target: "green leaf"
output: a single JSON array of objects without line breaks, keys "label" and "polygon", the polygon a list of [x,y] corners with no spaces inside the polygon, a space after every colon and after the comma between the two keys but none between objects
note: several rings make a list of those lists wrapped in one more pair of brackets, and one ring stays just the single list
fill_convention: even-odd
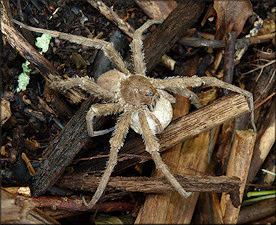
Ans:
[{"label": "green leaf", "polygon": [[19,75],[18,80],[18,86],[16,91],[18,92],[21,91],[25,91],[27,86],[29,83],[30,77],[27,73],[23,72]]},{"label": "green leaf", "polygon": [[37,37],[36,39],[36,43],[35,44],[37,47],[42,49],[43,50],[39,53],[41,54],[47,52],[49,48],[50,41],[52,37],[50,35],[46,34],[42,34],[42,36],[41,37]]}]

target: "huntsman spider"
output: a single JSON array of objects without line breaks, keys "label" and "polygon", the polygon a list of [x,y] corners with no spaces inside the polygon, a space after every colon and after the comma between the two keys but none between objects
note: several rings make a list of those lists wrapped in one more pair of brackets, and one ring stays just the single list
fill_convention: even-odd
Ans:
[{"label": "huntsman spider", "polygon": [[144,61],[142,35],[150,26],[156,23],[162,23],[159,21],[149,20],[134,32],[133,40],[130,44],[133,56],[134,74],[129,71],[121,56],[115,49],[112,43],[97,39],[90,39],[74,35],[74,38],[67,38],[71,35],[53,31],[42,30],[43,32],[69,41],[73,39],[75,43],[81,44],[97,48],[102,49],[105,54],[115,65],[117,69],[111,70],[101,75],[98,79],[96,84],[92,79],[85,77],[76,77],[54,83],[53,86],[60,89],[67,88],[78,87],[99,97],[105,101],[105,103],[92,105],[86,116],[88,134],[92,137],[105,134],[113,130],[112,128],[108,129],[95,131],[93,128],[93,121],[94,117],[112,114],[120,114],[114,131],[110,140],[110,151],[108,163],[98,187],[89,204],[83,199],[85,204],[88,208],[93,207],[101,197],[107,185],[112,172],[117,162],[118,152],[123,145],[126,136],[130,127],[136,132],[142,135],[145,144],[146,150],[151,156],[156,166],[163,174],[180,195],[186,198],[192,193],[186,192],[176,179],[171,173],[159,154],[159,146],[158,141],[155,135],[162,132],[171,122],[173,114],[172,104],[175,100],[171,93],[179,94],[189,98],[192,104],[197,108],[202,107],[196,94],[186,88],[189,87],[198,87],[204,85],[215,86],[239,93],[247,97],[251,111],[251,116],[252,124],[254,124],[253,97],[251,93],[245,90],[212,77],[175,77],[163,79],[155,79],[146,76],[146,67]]}]

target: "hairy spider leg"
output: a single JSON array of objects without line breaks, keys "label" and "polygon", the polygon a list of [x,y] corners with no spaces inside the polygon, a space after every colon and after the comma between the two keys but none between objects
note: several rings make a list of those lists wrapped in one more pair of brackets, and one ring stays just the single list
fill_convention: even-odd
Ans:
[{"label": "hairy spider leg", "polygon": [[52,86],[60,89],[64,88],[68,89],[74,87],[78,87],[89,93],[99,97],[105,100],[110,100],[114,99],[114,93],[110,91],[105,89],[98,85],[91,79],[88,77],[78,77],[74,78],[70,78],[68,79],[55,82],[53,82]]},{"label": "hairy spider leg", "polygon": [[112,172],[117,163],[117,158],[119,149],[123,146],[124,140],[128,132],[129,127],[132,113],[132,111],[127,109],[122,115],[119,119],[119,121],[116,126],[116,128],[110,141],[111,148],[110,150],[109,159],[107,165],[107,167],[97,188],[97,189],[89,203],[87,203],[83,196],[82,199],[83,200],[85,205],[89,208],[91,208],[95,205],[102,195],[105,189],[110,178]]},{"label": "hairy spider leg", "polygon": [[152,82],[153,86],[159,89],[163,89],[173,91],[171,92],[177,93],[178,90],[182,88],[182,89],[188,87],[188,86],[193,87],[198,87],[202,85],[208,85],[226,89],[243,95],[247,98],[249,103],[249,107],[251,111],[251,119],[252,127],[255,133],[257,131],[254,120],[254,107],[253,96],[250,92],[231,84],[222,81],[214,77],[196,77],[192,77],[172,78],[168,78],[163,80],[159,79],[151,79],[151,84]]},{"label": "hairy spider leg", "polygon": [[[155,88],[163,90],[165,90],[181,95],[190,99],[192,104],[197,108],[198,108],[202,107],[199,99],[197,95],[193,92],[186,88],[189,87],[194,87],[195,85],[192,86],[191,82],[182,82],[181,83],[182,79],[186,79],[186,77],[182,77],[184,78],[168,78],[163,80],[159,79],[154,79],[151,80]],[[201,86],[202,82],[195,82],[196,86]],[[185,85],[182,84],[185,83]]]},{"label": "hairy spider leg", "polygon": [[163,20],[161,21],[151,20],[147,20],[142,26],[136,30],[135,31],[133,35],[133,39],[130,45],[132,50],[133,56],[133,60],[135,72],[136,75],[146,75],[146,66],[144,62],[143,44],[142,37],[143,32],[148,29],[151,25],[155,24],[159,24],[163,22]]},{"label": "hairy spider leg", "polygon": [[222,81],[214,77],[201,77],[203,84],[217,87],[226,89],[243,95],[247,97],[249,103],[249,107],[251,111],[251,121],[252,127],[255,133],[257,132],[256,125],[255,127],[254,110],[254,104],[253,97],[252,93],[236,86]]},{"label": "hairy spider leg", "polygon": [[40,28],[36,28],[31,26],[26,25],[20,22],[13,19],[13,22],[19,25],[28,30],[40,33],[45,33],[53,37],[54,37],[69,41],[73,43],[79,44],[100,49],[104,52],[105,56],[109,58],[115,65],[118,70],[123,73],[127,75],[131,75],[125,64],[120,54],[115,49],[113,44],[100,39],[81,37],[83,36],[69,34],[57,31],[44,29]]},{"label": "hairy spider leg", "polygon": [[186,192],[176,179],[170,172],[166,164],[163,162],[159,152],[159,145],[156,137],[152,132],[148,123],[145,110],[148,110],[146,109],[142,109],[138,111],[138,114],[139,118],[141,129],[142,127],[142,136],[144,140],[146,148],[146,149],[151,155],[157,168],[164,174],[167,179],[171,184],[177,191],[179,194],[185,198],[189,196],[190,196],[191,192]]},{"label": "hairy spider leg", "polygon": [[99,130],[95,131],[93,128],[93,121],[95,116],[100,116],[113,114],[117,114],[123,111],[123,108],[121,104],[119,103],[106,103],[104,104],[96,104],[91,106],[86,116],[87,128],[89,136],[93,137],[103,135],[108,133],[114,130],[114,127],[109,128],[107,129]]}]

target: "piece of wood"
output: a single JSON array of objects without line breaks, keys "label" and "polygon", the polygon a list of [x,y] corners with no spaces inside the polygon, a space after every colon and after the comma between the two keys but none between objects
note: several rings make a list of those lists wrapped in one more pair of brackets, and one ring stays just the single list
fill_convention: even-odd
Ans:
[{"label": "piece of wood", "polygon": [[[220,40],[211,40],[203,38],[189,37],[183,36],[185,37],[181,37],[178,41],[179,44],[186,45],[193,47],[199,47],[220,48],[224,48],[226,45],[226,41]],[[275,33],[271,33],[273,34],[262,35],[254,37],[251,37],[239,39],[236,40],[236,46],[249,46],[255,44],[261,43],[268,42],[274,39],[275,37]]]},{"label": "piece of wood", "polygon": [[[240,178],[242,182],[240,189],[240,194],[239,198],[241,203],[243,196],[247,177],[253,151],[256,137],[256,133],[254,133],[252,129],[247,130],[236,130],[234,138],[227,169],[226,176],[236,176]],[[241,205],[237,206],[233,206],[232,202],[229,201],[229,195],[223,192],[221,199],[221,207],[223,216],[223,220],[225,224],[236,224],[237,222],[240,209]]]},{"label": "piece of wood", "polygon": [[255,145],[248,176],[247,181],[249,183],[251,183],[258,172],[260,170],[261,166],[266,158],[272,147],[275,142],[275,101],[273,101],[272,105],[271,105],[267,115],[266,116],[265,120],[260,129],[257,135],[256,143]]},{"label": "piece of wood", "polygon": [[195,224],[223,224],[222,216],[221,214],[219,198],[217,194],[215,193],[200,193],[195,212],[193,216],[193,220],[192,223]]},{"label": "piece of wood", "polygon": [[148,71],[152,70],[161,60],[162,56],[171,49],[171,48],[177,41],[181,37],[185,35],[187,31],[198,19],[204,9],[204,5],[205,5],[204,1],[180,1],[177,6],[169,15],[164,21],[163,23],[159,25],[155,31],[145,39],[144,44],[145,56],[145,60],[147,67]]},{"label": "piece of wood", "polygon": [[230,147],[233,140],[233,136],[235,125],[235,119],[227,121],[223,124],[219,137],[218,144],[218,148],[216,156],[220,161],[222,165],[223,170],[226,172],[226,162],[229,155]]},{"label": "piece of wood", "polygon": [[[65,169],[71,162],[75,156],[87,142],[89,137],[87,132],[85,115],[91,105],[95,102],[95,98],[92,95],[82,106],[75,114],[60,133],[58,137],[53,141],[49,145],[45,150],[42,160],[41,160],[38,168],[36,168],[36,174],[32,180],[31,190],[33,195],[37,196],[43,193],[50,187],[54,184],[57,179],[61,176]],[[95,127],[100,127],[101,122],[101,118],[95,118]]]},{"label": "piece of wood", "polygon": [[[198,109],[198,110],[171,122],[171,123],[162,133],[157,135],[159,141],[160,147],[160,152],[164,151],[173,146],[211,129],[235,117],[237,117],[245,113],[249,112],[249,108],[245,99],[242,95],[232,94],[231,95],[223,97],[202,108]],[[149,155],[145,152],[145,148],[141,138],[133,140],[126,140],[125,146],[121,149],[120,153],[127,153],[136,155],[141,154]],[[136,164],[137,160],[135,161],[132,165]],[[127,167],[131,166],[131,162],[128,166]]]},{"label": "piece of wood", "polygon": [[[125,202],[110,202],[100,203],[90,209],[85,206],[80,196],[62,197],[50,197],[41,196],[37,198],[32,197],[31,200],[35,203],[37,207],[44,208],[50,208],[59,210],[78,211],[106,212],[106,213],[110,212],[114,212],[131,211],[135,208],[133,203]],[[87,196],[86,199],[88,199]]]},{"label": "piece of wood", "polygon": [[28,198],[21,196],[12,194],[5,190],[6,189],[1,188],[1,223],[4,224],[8,223],[11,224],[59,224],[57,221],[43,213],[42,211],[37,208],[36,207],[35,203]]},{"label": "piece of wood", "polygon": [[[236,33],[237,32],[233,31],[229,33],[226,33],[226,45],[224,55],[224,63],[223,72],[224,70],[223,80],[224,82],[232,84],[233,83],[233,79],[234,61],[235,49],[236,37]],[[228,94],[230,92],[227,90],[223,90],[225,94]]]},{"label": "piece of wood", "polygon": [[[214,192],[218,193],[225,192],[231,193],[231,195],[237,194],[240,184],[240,180],[234,177],[232,178],[224,176],[217,177],[204,175],[176,175],[177,179],[180,183],[187,191],[204,192]],[[111,177],[106,190],[117,190],[131,192],[158,193],[165,193],[174,191],[174,188],[169,184],[165,178],[153,177]],[[57,183],[58,186],[75,190],[89,191],[94,192],[99,184],[101,177],[97,177],[86,173],[74,173],[76,174],[62,176]]]},{"label": "piece of wood", "polygon": [[241,208],[238,219],[237,223],[240,224],[251,223],[254,221],[262,219],[270,216],[275,215],[275,208],[276,210],[275,203],[275,198],[270,198],[272,199],[268,199],[261,201],[249,206],[245,206]]},{"label": "piece of wood", "polygon": [[135,2],[144,12],[149,18],[156,20],[162,20],[168,16],[177,6],[177,2],[174,0],[168,0],[150,1],[143,1],[135,0]]}]

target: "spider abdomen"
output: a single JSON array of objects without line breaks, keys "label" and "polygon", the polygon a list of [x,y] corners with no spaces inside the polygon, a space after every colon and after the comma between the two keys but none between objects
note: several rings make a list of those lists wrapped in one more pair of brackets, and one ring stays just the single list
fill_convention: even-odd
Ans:
[{"label": "spider abdomen", "polygon": [[121,83],[126,79],[126,75],[125,74],[114,69],[106,72],[100,76],[97,80],[97,84],[103,88],[104,88],[107,90],[114,92],[118,92],[120,89]]}]

